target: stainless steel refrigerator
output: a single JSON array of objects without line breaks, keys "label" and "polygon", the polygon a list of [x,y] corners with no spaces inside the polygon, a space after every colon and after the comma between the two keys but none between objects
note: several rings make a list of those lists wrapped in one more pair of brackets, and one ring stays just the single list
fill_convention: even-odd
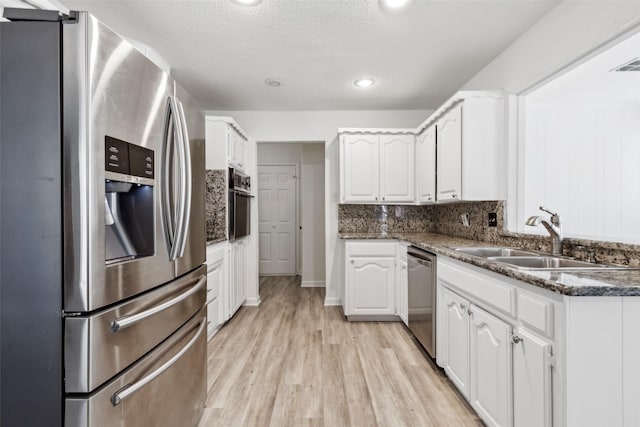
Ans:
[{"label": "stainless steel refrigerator", "polygon": [[4,9],[11,22],[0,22],[0,424],[4,426],[195,426],[202,415],[206,392],[206,282],[204,204],[204,115],[198,104],[170,77],[109,28],[85,12],[61,16],[55,12]]}]

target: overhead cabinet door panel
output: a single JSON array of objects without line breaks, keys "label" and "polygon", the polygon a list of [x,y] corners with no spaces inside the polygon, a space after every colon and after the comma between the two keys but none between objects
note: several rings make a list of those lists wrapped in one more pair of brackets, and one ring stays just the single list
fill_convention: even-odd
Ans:
[{"label": "overhead cabinet door panel", "polygon": [[344,201],[378,201],[379,195],[379,144],[377,135],[345,135],[344,138]]},{"label": "overhead cabinet door panel", "polygon": [[443,116],[437,123],[437,175],[438,197],[438,201],[453,200],[459,200],[461,197],[462,188],[461,188],[462,174],[461,166],[462,162],[462,104],[459,104]]},{"label": "overhead cabinet door panel", "polygon": [[381,162],[381,197],[383,202],[392,202],[413,201],[414,197],[414,135],[380,135]]}]

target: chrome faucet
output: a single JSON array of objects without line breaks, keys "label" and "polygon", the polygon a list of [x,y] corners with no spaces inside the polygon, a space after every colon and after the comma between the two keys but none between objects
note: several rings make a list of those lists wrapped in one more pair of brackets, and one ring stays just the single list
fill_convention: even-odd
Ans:
[{"label": "chrome faucet", "polygon": [[561,230],[560,217],[557,213],[552,212],[540,205],[539,209],[551,215],[549,222],[539,216],[532,216],[528,218],[525,224],[529,226],[535,226],[542,224],[549,233],[551,241],[551,253],[554,255],[562,255],[563,238]]}]

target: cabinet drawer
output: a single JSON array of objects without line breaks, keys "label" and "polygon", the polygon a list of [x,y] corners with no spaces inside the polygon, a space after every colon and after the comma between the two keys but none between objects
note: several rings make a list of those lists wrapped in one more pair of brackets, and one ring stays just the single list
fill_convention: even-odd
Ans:
[{"label": "cabinet drawer", "polygon": [[390,241],[378,242],[371,240],[366,241],[348,241],[346,244],[346,252],[347,256],[383,256],[396,257],[397,241]]},{"label": "cabinet drawer", "polygon": [[517,297],[518,313],[519,320],[526,326],[549,337],[553,336],[553,302],[545,300],[527,292],[520,290]]},{"label": "cabinet drawer", "polygon": [[438,257],[437,275],[438,280],[443,282],[449,287],[457,288],[471,295],[476,299],[484,301],[489,305],[509,315],[515,316],[515,300],[516,290],[510,285],[499,280],[484,276],[474,271],[456,267],[456,266],[445,261]]}]

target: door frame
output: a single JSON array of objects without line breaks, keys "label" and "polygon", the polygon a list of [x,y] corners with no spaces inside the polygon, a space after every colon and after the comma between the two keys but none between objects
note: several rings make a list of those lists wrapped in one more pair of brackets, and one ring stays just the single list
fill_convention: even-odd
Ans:
[{"label": "door frame", "polygon": [[[301,276],[301,262],[302,258],[301,253],[301,224],[300,211],[301,213],[300,204],[300,166],[299,162],[258,162],[256,174],[257,176],[259,172],[259,168],[262,166],[291,166],[295,167],[295,173],[294,178],[295,184],[294,195],[295,199],[294,204],[295,229],[294,238],[294,243],[295,249],[294,253],[295,259],[295,275]],[[256,175],[256,179],[259,188],[259,180]],[[259,244],[258,246],[258,252],[259,250]],[[258,255],[258,260],[259,259],[259,252]]]}]

